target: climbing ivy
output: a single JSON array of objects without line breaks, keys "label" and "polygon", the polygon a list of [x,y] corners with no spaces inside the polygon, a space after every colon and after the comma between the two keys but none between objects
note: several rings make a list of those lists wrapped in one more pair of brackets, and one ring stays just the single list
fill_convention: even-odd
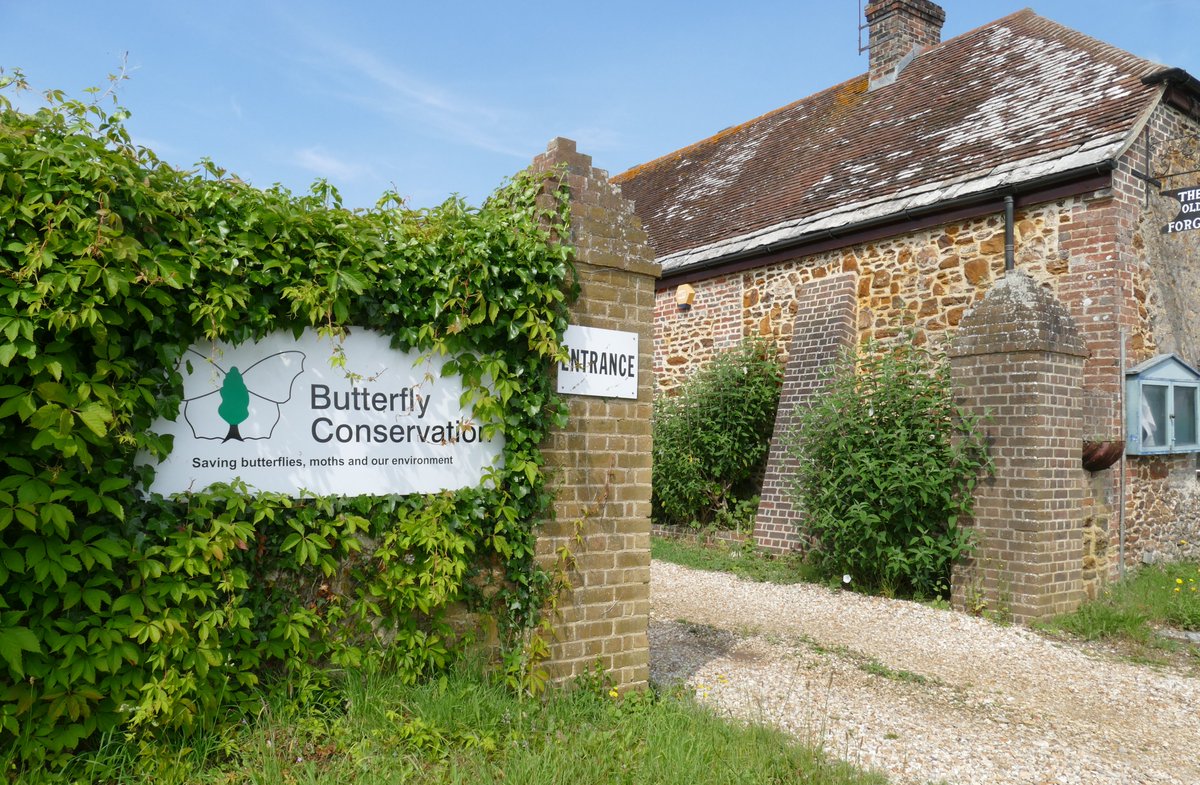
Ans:
[{"label": "climbing ivy", "polygon": [[[307,195],[251,187],[209,161],[181,172],[130,140],[123,108],[49,92],[44,109],[23,113],[0,91],[0,564],[0,744],[16,774],[62,758],[114,728],[141,735],[217,718],[220,709],[249,700],[265,682],[318,686],[328,668],[383,662],[412,680],[447,663],[460,641],[451,632],[447,610],[460,606],[492,617],[509,648],[534,626],[554,579],[535,567],[533,524],[549,511],[539,444],[566,412],[549,383],[548,364],[559,354],[568,303],[575,293],[569,246],[553,241],[569,227],[566,192],[554,179],[522,172],[475,209],[454,198],[431,210],[410,210],[392,193],[370,211],[347,210],[334,187],[319,181]],[[183,385],[176,364],[187,347],[200,341],[246,342],[276,331],[316,327],[336,337],[352,325],[381,331],[397,348],[446,355],[446,372],[460,374],[477,421],[504,438],[504,460],[479,487],[425,496],[292,498],[252,492],[236,483],[167,498],[146,494],[152,472],[137,455],[166,456],[172,446],[151,424],[179,413]],[[23,85],[21,74],[0,72],[0,88]],[[241,414],[231,392],[230,418]]]}]

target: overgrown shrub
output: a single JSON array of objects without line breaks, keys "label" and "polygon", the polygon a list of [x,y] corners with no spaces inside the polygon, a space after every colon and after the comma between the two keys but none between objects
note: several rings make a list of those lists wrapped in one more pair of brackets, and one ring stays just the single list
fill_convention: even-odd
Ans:
[{"label": "overgrown shrub", "polygon": [[856,363],[853,355],[844,356],[811,406],[798,413],[798,427],[791,439],[799,464],[794,487],[795,500],[804,513],[804,527],[817,543],[811,557],[828,576],[849,574],[857,587],[928,597],[947,593],[952,563],[970,550],[970,533],[959,525],[959,519],[971,513],[975,481],[990,464],[976,420],[959,408],[951,398],[948,364],[910,341],[890,347],[868,346]]},{"label": "overgrown shrub", "polygon": [[655,401],[653,429],[653,515],[659,523],[684,525],[736,520],[737,503],[758,494],[756,484],[767,456],[779,395],[781,370],[770,345],[760,341],[748,341],[739,347],[721,353],[689,379],[675,396],[661,396]]}]

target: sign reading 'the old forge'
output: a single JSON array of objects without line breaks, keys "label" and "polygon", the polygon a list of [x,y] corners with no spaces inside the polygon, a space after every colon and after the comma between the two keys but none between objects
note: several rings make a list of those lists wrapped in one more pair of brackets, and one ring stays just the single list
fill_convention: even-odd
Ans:
[{"label": "sign reading 'the old forge'", "polygon": [[1163,191],[1162,194],[1179,200],[1180,205],[1177,217],[1162,228],[1162,233],[1169,234],[1193,230],[1200,230],[1200,187],[1187,188]]},{"label": "sign reading 'the old forge'", "polygon": [[[255,490],[289,494],[364,495],[423,493],[474,486],[502,452],[503,438],[486,439],[481,429],[460,406],[461,379],[441,376],[444,360],[392,349],[385,335],[353,327],[343,339],[323,337],[310,328],[297,339],[290,333],[276,333],[256,343],[197,345],[188,350],[179,368],[184,380],[183,401],[176,421],[159,420],[154,430],[175,436],[171,456],[157,467],[151,491],[165,494],[202,489],[213,483],[240,479]],[[344,356],[344,367],[332,367],[330,361],[337,354]]]}]

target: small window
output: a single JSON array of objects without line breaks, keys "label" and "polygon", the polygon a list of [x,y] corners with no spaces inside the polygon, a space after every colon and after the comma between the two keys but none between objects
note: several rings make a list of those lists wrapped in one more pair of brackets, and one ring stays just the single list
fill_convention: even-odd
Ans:
[{"label": "small window", "polygon": [[1200,425],[1200,374],[1174,354],[1159,356],[1130,370],[1126,375],[1126,395],[1127,429],[1126,451],[1130,454],[1150,454],[1200,452]]},{"label": "small window", "polygon": [[1173,405],[1171,415],[1174,427],[1173,438],[1176,447],[1193,447],[1197,444],[1196,421],[1197,387],[1193,386],[1174,385],[1173,390]]},{"label": "small window", "polygon": [[1167,401],[1168,386],[1143,384],[1141,388],[1140,414],[1141,418],[1141,433],[1143,446],[1148,449],[1166,447],[1169,443],[1169,438],[1167,432],[1168,416]]}]

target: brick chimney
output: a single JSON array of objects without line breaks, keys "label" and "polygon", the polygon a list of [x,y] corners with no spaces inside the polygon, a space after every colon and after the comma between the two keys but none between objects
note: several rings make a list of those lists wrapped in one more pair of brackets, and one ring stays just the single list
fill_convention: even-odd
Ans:
[{"label": "brick chimney", "polygon": [[865,9],[869,32],[869,89],[873,90],[894,82],[901,70],[920,52],[941,42],[941,30],[945,20],[945,10],[929,0],[872,0]]}]

